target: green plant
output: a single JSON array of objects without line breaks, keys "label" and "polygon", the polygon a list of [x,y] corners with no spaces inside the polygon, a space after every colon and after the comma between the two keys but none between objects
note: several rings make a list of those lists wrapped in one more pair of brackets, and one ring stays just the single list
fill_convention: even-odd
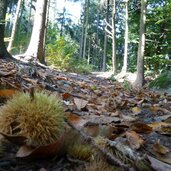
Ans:
[{"label": "green plant", "polygon": [[150,81],[149,87],[152,88],[158,88],[156,89],[165,88],[169,88],[171,85],[171,72],[167,71],[168,72],[163,72],[162,74],[157,77],[159,78],[157,78],[151,82]]},{"label": "green plant", "polygon": [[48,94],[44,92],[36,92],[33,99],[29,93],[18,93],[13,96],[10,100],[8,100],[6,104],[0,108],[0,131],[10,135],[14,135],[23,136],[27,138],[26,144],[34,146],[46,145],[55,141],[61,136],[65,129],[65,123],[64,121],[65,117],[63,107],[59,100],[56,96]]},{"label": "green plant", "polygon": [[82,73],[86,74],[91,72],[93,67],[90,65],[88,65],[86,61],[80,60],[75,58],[78,48],[77,44],[68,38],[60,37],[59,40],[58,38],[54,44],[48,44],[47,48],[47,52],[48,62],[49,64],[54,66],[57,69],[64,71],[71,72]]}]

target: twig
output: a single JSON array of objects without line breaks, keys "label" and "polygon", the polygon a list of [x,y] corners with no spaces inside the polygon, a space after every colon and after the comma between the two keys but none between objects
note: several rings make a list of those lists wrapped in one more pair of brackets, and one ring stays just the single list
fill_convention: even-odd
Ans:
[{"label": "twig", "polygon": [[111,164],[113,164],[113,165],[122,167],[123,169],[127,171],[128,169],[129,171],[129,166],[125,164],[121,161],[120,160],[115,158],[111,153],[106,150],[102,148],[97,144],[96,143],[93,138],[87,135],[82,131],[78,128],[77,128],[72,124],[68,121],[66,121],[68,124],[70,126],[80,134],[84,139],[85,140],[88,142],[100,152],[100,154],[101,154],[106,157],[107,161]]}]

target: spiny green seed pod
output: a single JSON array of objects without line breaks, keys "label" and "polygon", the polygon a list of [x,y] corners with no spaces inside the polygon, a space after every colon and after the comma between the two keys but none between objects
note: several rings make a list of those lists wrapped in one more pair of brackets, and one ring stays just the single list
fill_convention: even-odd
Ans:
[{"label": "spiny green seed pod", "polygon": [[64,131],[65,127],[65,123],[64,121],[65,117],[63,107],[59,100],[56,96],[52,95],[48,95],[47,93],[43,92],[36,92],[34,95],[34,100],[29,93],[18,93],[11,98],[5,105],[0,108],[0,131],[7,134],[12,135],[16,135],[23,136],[27,138],[27,145],[37,146],[46,145],[52,143],[57,140]]}]

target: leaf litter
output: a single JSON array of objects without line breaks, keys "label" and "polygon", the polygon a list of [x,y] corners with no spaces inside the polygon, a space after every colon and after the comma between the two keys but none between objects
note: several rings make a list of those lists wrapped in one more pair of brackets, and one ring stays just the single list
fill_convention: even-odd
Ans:
[{"label": "leaf litter", "polygon": [[[9,61],[7,61],[0,59],[0,104],[3,105],[7,99],[18,91],[29,91],[30,87],[34,86],[36,90],[46,90],[46,91],[60,96],[68,116],[67,122],[78,132],[83,139],[90,140],[90,145],[92,145],[102,154],[98,156],[104,157],[107,162],[109,158],[112,164],[122,166],[123,170],[128,170],[128,168],[134,168],[134,170],[145,170],[143,162],[147,165],[149,165],[148,170],[161,170],[161,168],[170,168],[171,160],[170,150],[171,148],[171,125],[170,121],[171,115],[171,96],[166,93],[161,94],[147,89],[138,90],[126,89],[118,82],[113,82],[109,79],[100,78],[93,75],[83,75],[59,72],[45,66],[41,66],[36,63],[28,63]],[[28,168],[31,170],[39,169],[43,168],[49,170],[55,170],[55,168],[61,168],[61,170],[76,170],[81,167],[84,168],[80,162],[65,159],[64,157],[46,160],[46,162],[38,161],[31,166],[28,165],[26,161],[18,162],[16,159],[13,147],[11,145],[11,151],[0,160],[0,170],[27,170]],[[17,156],[25,156],[33,158],[41,154],[45,157],[49,148],[52,152],[57,147],[52,145],[52,146],[44,148],[33,149],[29,147],[20,146],[20,151],[18,151]],[[7,139],[11,139],[8,135],[4,135]],[[20,138],[13,137],[18,140]],[[59,147],[55,150],[59,151]],[[11,156],[10,159],[6,156]],[[98,144],[103,144],[102,146]]]}]

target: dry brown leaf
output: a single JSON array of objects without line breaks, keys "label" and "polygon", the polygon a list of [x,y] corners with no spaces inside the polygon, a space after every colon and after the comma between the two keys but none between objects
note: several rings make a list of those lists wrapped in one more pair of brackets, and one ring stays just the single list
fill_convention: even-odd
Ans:
[{"label": "dry brown leaf", "polygon": [[16,157],[22,157],[20,158],[27,156],[29,156],[34,150],[34,148],[26,145],[24,145],[20,147],[16,155]]},{"label": "dry brown leaf", "polygon": [[164,125],[157,129],[157,131],[161,134],[167,135],[171,135],[171,125],[169,123],[168,125]]},{"label": "dry brown leaf", "polygon": [[79,127],[83,127],[84,125],[87,121],[84,119],[83,119],[79,116],[75,114],[70,113],[68,116],[68,118],[67,118],[69,122],[73,124],[74,126]]},{"label": "dry brown leaf", "polygon": [[1,132],[0,131],[1,136],[2,134],[4,138],[13,143],[17,145],[22,145],[26,144],[26,140],[27,138],[22,136],[18,136],[5,134]]},{"label": "dry brown leaf", "polygon": [[153,144],[153,150],[158,153],[161,154],[165,154],[169,152],[169,149],[166,147],[157,142],[158,143]]},{"label": "dry brown leaf", "polygon": [[3,89],[1,90],[0,91],[0,96],[3,97],[9,97],[14,95],[17,91],[18,90],[12,89]]},{"label": "dry brown leaf", "polygon": [[62,94],[63,100],[67,100],[72,96],[68,93],[64,93]]},{"label": "dry brown leaf", "polygon": [[80,110],[84,108],[84,106],[85,108],[88,103],[88,101],[82,99],[76,98],[74,98],[74,102],[78,110]]},{"label": "dry brown leaf", "polygon": [[84,127],[84,131],[90,136],[95,137],[99,135],[100,129],[99,125],[97,124],[95,125],[88,125]]},{"label": "dry brown leaf", "polygon": [[123,115],[121,115],[121,118],[126,122],[132,122],[136,120],[137,119],[131,116]]},{"label": "dry brown leaf", "polygon": [[153,128],[148,125],[143,123],[135,123],[131,125],[131,130],[132,130],[138,133],[147,133],[147,134],[151,133],[153,129],[151,129]]},{"label": "dry brown leaf", "polygon": [[130,132],[126,132],[126,137],[130,145],[133,149],[139,149],[141,146],[142,145],[145,143],[143,139],[134,131],[128,131]]},{"label": "dry brown leaf", "polygon": [[136,106],[137,107],[134,107],[133,106],[132,111],[134,114],[138,114],[141,113],[141,109],[140,108]]},{"label": "dry brown leaf", "polygon": [[16,70],[13,70],[9,72],[0,71],[0,76],[4,76],[4,77],[15,74],[16,72]]},{"label": "dry brown leaf", "polygon": [[158,129],[162,126],[167,126],[168,124],[164,122],[156,122],[148,124],[148,126],[152,127],[154,131]]},{"label": "dry brown leaf", "polygon": [[25,145],[21,147],[20,148],[17,153],[16,156],[16,157],[21,158],[29,159],[42,158],[46,158],[51,157],[55,155],[60,155],[62,152],[62,148],[63,150],[62,146],[64,143],[64,139],[68,136],[66,131],[60,138],[53,143],[48,145],[42,146],[35,148],[28,146]]}]

